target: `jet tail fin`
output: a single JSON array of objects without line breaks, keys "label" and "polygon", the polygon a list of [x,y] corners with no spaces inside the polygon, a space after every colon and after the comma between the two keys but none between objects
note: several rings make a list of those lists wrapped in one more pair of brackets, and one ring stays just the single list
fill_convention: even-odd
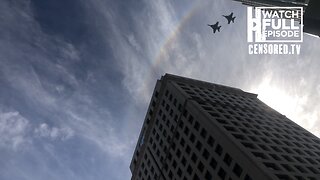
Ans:
[{"label": "jet tail fin", "polygon": [[234,24],[234,21],[236,17],[234,17],[231,19]]},{"label": "jet tail fin", "polygon": [[217,29],[219,33],[220,31],[221,26],[220,25]]}]

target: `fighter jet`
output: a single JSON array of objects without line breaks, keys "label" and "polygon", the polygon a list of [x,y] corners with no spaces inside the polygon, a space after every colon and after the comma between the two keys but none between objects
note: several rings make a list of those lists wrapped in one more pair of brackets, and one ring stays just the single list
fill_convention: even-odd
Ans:
[{"label": "fighter jet", "polygon": [[209,25],[212,29],[214,34],[218,29],[218,32],[220,32],[220,30],[221,26],[218,26],[218,23],[220,22],[218,22],[213,25],[208,24],[208,27]]},{"label": "fighter jet", "polygon": [[234,19],[237,17],[231,17],[233,16],[233,12],[229,15],[222,15],[228,20],[228,24],[232,23],[231,22],[231,20],[234,24]]}]

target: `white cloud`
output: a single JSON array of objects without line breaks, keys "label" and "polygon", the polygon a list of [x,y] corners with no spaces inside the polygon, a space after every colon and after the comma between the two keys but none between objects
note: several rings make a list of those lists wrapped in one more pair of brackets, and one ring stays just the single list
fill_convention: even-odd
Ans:
[{"label": "white cloud", "polygon": [[131,34],[127,36],[128,41],[132,47],[134,47],[136,51],[140,52],[141,54],[142,50],[142,49],[140,45],[138,44],[136,39],[134,35],[132,34]]},{"label": "white cloud", "polygon": [[27,137],[27,133],[30,127],[29,121],[20,115],[18,111],[14,111],[12,112],[0,112],[0,147],[7,148],[11,148],[15,150],[16,150],[22,145],[28,143],[30,143],[30,139]]},{"label": "white cloud", "polygon": [[[110,156],[114,158],[122,157],[129,154],[128,153],[132,144],[129,144],[127,139],[121,139],[121,133],[116,131],[112,122],[115,121],[108,112],[95,113],[91,112],[85,112],[86,116],[79,112],[76,112],[72,109],[68,109],[68,115],[70,116],[70,120],[72,127],[78,132],[78,135],[90,141],[95,143],[101,150],[105,152]],[[99,112],[98,108],[96,111]]]},{"label": "white cloud", "polygon": [[38,127],[34,129],[34,132],[37,137],[49,138],[53,140],[67,140],[73,137],[74,136],[74,132],[71,128],[67,127],[57,128],[59,127],[50,127],[48,124],[44,123],[43,123],[38,126]]}]

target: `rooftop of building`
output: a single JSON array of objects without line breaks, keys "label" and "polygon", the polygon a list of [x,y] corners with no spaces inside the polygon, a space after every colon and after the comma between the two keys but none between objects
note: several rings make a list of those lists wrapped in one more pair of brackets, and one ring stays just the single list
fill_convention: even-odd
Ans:
[{"label": "rooftop of building", "polygon": [[237,94],[241,94],[242,95],[256,98],[258,95],[256,94],[244,91],[238,88],[236,88],[224,85],[213,83],[208,82],[194,79],[171,74],[166,73],[165,75],[161,77],[161,81],[174,81],[182,83],[187,83],[187,84],[210,89],[213,89],[226,92]]}]

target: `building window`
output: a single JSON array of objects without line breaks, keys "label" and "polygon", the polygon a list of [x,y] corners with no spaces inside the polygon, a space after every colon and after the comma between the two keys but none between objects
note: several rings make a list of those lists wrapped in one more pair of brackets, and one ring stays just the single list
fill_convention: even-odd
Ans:
[{"label": "building window", "polygon": [[193,170],[192,169],[190,165],[188,165],[187,171],[189,175],[191,175]]},{"label": "building window", "polygon": [[208,159],[210,154],[209,153],[206,148],[205,150],[204,148],[203,154],[202,154],[205,159]]},{"label": "building window", "polygon": [[226,173],[224,169],[220,168],[218,172],[218,176],[223,180],[225,179],[226,175]]},{"label": "building window", "polygon": [[205,139],[207,135],[207,131],[203,128],[202,129],[200,135]]},{"label": "building window", "polygon": [[215,170],[217,166],[217,161],[213,158],[211,158],[210,165],[211,166],[213,170]]},{"label": "building window", "polygon": [[200,160],[197,167],[198,169],[201,173],[202,173],[204,169],[204,166],[202,162]]},{"label": "building window", "polygon": [[205,180],[212,180],[212,176],[210,172],[208,171],[206,171],[205,178]]},{"label": "building window", "polygon": [[223,149],[220,145],[219,143],[216,147],[215,151],[220,157],[223,151]]},{"label": "building window", "polygon": [[199,131],[200,126],[199,122],[196,121],[194,125],[195,130]]},{"label": "building window", "polygon": [[196,147],[199,152],[201,152],[202,147],[202,143],[199,141],[197,141]]},{"label": "building window", "polygon": [[191,159],[195,164],[197,160],[197,156],[194,152],[191,157]]},{"label": "building window", "polygon": [[223,160],[229,167],[231,163],[232,162],[232,158],[231,157],[228,153],[226,153]]},{"label": "building window", "polygon": [[211,145],[209,146],[213,147],[214,143],[215,140],[210,136],[209,137],[207,141],[208,145]]},{"label": "building window", "polygon": [[236,163],[234,166],[233,171],[236,176],[239,177],[241,176],[242,172],[243,171],[241,167]]}]

